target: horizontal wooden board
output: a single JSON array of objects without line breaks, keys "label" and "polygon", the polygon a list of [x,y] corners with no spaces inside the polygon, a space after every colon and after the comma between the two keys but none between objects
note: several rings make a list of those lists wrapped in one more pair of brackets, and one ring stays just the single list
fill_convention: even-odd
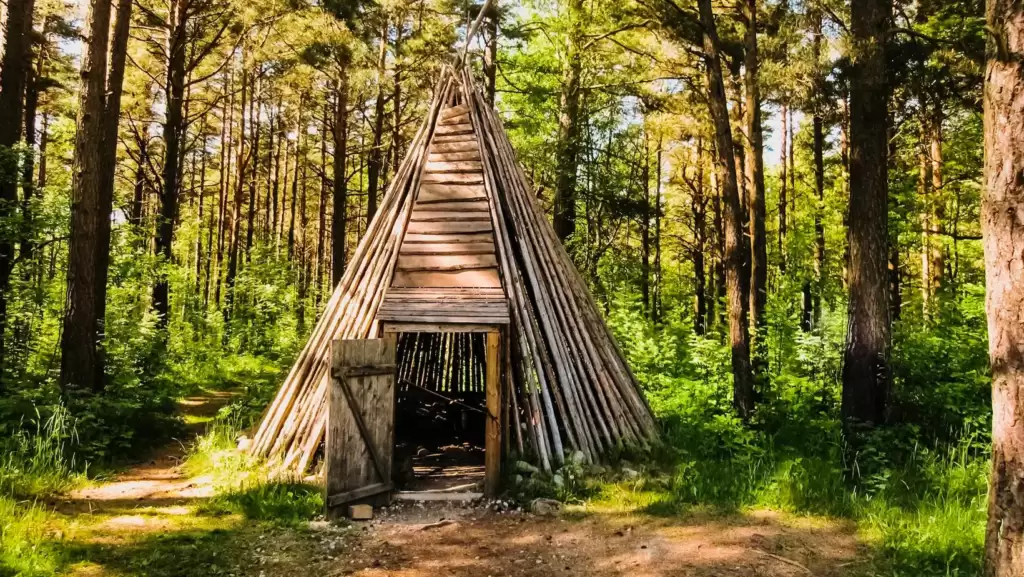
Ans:
[{"label": "horizontal wooden board", "polygon": [[470,212],[464,211],[457,211],[414,210],[411,219],[412,222],[461,222],[484,221],[490,221],[490,216],[488,212],[474,211]]},{"label": "horizontal wooden board", "polygon": [[426,203],[424,204],[443,202],[473,202],[486,201],[486,196],[482,193],[477,193],[470,191],[461,192],[457,191],[438,192],[426,191],[421,191],[417,199],[419,203]]},{"label": "horizontal wooden board", "polygon": [[438,162],[428,161],[426,165],[426,172],[431,173],[475,172],[482,173],[483,167],[481,162],[477,161],[458,161]]},{"label": "horizontal wooden board", "polygon": [[441,110],[440,117],[442,119],[446,119],[458,116],[469,113],[469,108],[466,104],[457,106],[446,108]]},{"label": "horizontal wooden board", "polygon": [[448,162],[471,161],[480,161],[481,159],[479,151],[474,149],[469,151],[459,152],[435,153],[431,153],[428,157],[428,162]]},{"label": "horizontal wooden board", "polygon": [[397,271],[393,280],[393,285],[399,287],[482,287],[501,288],[497,268],[467,271],[421,272],[413,272]]},{"label": "horizontal wooden board", "polygon": [[459,142],[433,142],[430,148],[430,153],[466,152],[469,151],[479,151],[476,140],[467,140]]},{"label": "horizontal wooden board", "polygon": [[434,254],[492,254],[496,251],[493,243],[436,243],[438,244],[403,243],[399,253],[402,255],[412,255],[419,254],[423,255]]},{"label": "horizontal wooden board", "polygon": [[441,118],[439,121],[439,125],[450,125],[466,123],[470,123],[470,115],[467,113],[459,115],[445,118]]},{"label": "horizontal wooden board", "polygon": [[457,184],[483,184],[483,173],[425,173],[421,179],[421,183]]},{"label": "horizontal wooden board", "polygon": [[471,270],[497,267],[497,262],[494,254],[486,254],[482,255],[400,255],[398,261],[398,269],[407,271],[418,270],[437,270],[444,271]]},{"label": "horizontal wooden board", "polygon": [[408,226],[408,233],[417,234],[441,234],[474,233],[490,232],[492,229],[490,219],[483,221],[455,222],[410,222]]},{"label": "horizontal wooden board", "polygon": [[433,234],[415,233],[408,232],[403,239],[404,244],[421,244],[444,243],[487,243],[494,244],[493,236],[490,232],[480,233]]},{"label": "horizontal wooden board", "polygon": [[438,144],[465,142],[471,142],[475,144],[477,142],[476,135],[472,133],[464,134],[446,135],[442,134],[433,136],[433,143]]},{"label": "horizontal wooden board", "polygon": [[463,123],[459,124],[446,124],[438,125],[435,129],[435,135],[454,135],[469,134],[473,133],[473,126],[469,123]]},{"label": "horizontal wooden board", "polygon": [[479,201],[455,201],[449,202],[417,203],[414,207],[414,213],[421,210],[436,211],[448,211],[463,212],[467,213],[472,212],[490,212],[489,203],[484,200]]},{"label": "horizontal wooden board", "polygon": [[415,297],[434,299],[453,299],[457,300],[468,299],[496,299],[501,300],[505,299],[504,289],[498,288],[405,288],[393,287],[388,289],[386,295],[400,295],[404,298]]}]

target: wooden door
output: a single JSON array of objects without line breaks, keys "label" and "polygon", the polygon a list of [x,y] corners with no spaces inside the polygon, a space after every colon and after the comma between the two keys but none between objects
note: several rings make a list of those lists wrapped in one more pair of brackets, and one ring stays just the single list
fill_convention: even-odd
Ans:
[{"label": "wooden door", "polygon": [[332,344],[332,367],[328,403],[328,422],[325,453],[326,508],[329,519],[341,516],[345,505],[369,502],[376,505],[386,505],[390,499],[394,432],[396,355],[396,338],[389,336],[382,339],[336,340]]}]

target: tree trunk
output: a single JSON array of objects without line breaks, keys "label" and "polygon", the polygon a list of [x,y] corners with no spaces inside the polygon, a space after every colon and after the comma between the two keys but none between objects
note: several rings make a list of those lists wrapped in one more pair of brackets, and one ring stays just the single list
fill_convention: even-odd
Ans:
[{"label": "tree trunk", "polygon": [[985,551],[985,576],[990,577],[1024,577],[1024,418],[1024,327],[1020,315],[1024,307],[1024,183],[1020,176],[1024,171],[1024,8],[1020,2],[1009,0],[989,0],[987,11],[989,37],[988,58],[984,96],[985,180],[981,214],[984,243],[990,363],[993,375],[993,467],[990,481]]},{"label": "tree trunk", "polygon": [[226,233],[228,229],[227,219],[228,215],[227,209],[231,159],[230,153],[233,141],[234,87],[232,71],[229,70],[225,78],[224,88],[226,95],[226,104],[222,108],[221,119],[222,123],[220,161],[220,178],[218,196],[218,202],[216,278],[214,298],[214,302],[220,305],[221,301],[222,275],[221,270],[224,260],[224,250]]},{"label": "tree trunk", "polygon": [[783,103],[781,109],[781,124],[780,187],[778,210],[778,230],[779,272],[785,274],[787,265],[786,240],[788,233],[787,198],[788,190],[787,176],[788,162],[787,158],[788,140],[788,105]]},{"label": "tree trunk", "polygon": [[[31,68],[32,18],[35,0],[8,0],[7,5],[6,35],[4,39],[3,59],[0,68],[0,220],[5,221],[13,216],[16,204],[19,177],[18,158],[15,147],[21,138],[22,116],[26,84]],[[14,238],[4,235],[0,242],[0,389],[4,380],[2,376],[5,359],[5,339],[10,282],[14,261]],[[109,21],[109,2],[106,6],[106,17]],[[99,98],[102,103],[102,74]],[[105,70],[105,57],[100,70]],[[103,35],[104,42],[107,36],[105,31]],[[97,3],[91,2],[91,8]]]},{"label": "tree trunk", "polygon": [[930,315],[932,297],[934,293],[932,284],[933,276],[931,269],[932,259],[932,166],[929,156],[929,128],[926,120],[922,118],[921,139],[918,149],[918,190],[919,216],[921,229],[920,280],[920,287],[923,313],[926,318]]},{"label": "tree trunk", "polygon": [[560,102],[558,139],[556,153],[556,175],[554,203],[554,228],[559,238],[564,242],[574,233],[576,225],[576,203],[577,167],[579,148],[579,112],[581,64],[581,48],[583,36],[583,0],[569,0],[568,13],[570,24],[570,30],[567,41]]},{"label": "tree trunk", "polygon": [[332,112],[329,100],[324,105],[321,125],[319,133],[320,139],[320,181],[318,193],[318,219],[314,282],[315,290],[315,309],[319,310],[323,295],[323,289],[325,273],[325,253],[326,231],[327,201],[327,145],[329,126],[329,121]]},{"label": "tree trunk", "polygon": [[[166,112],[163,127],[164,148],[163,171],[163,187],[161,193],[155,248],[157,258],[168,264],[173,260],[172,249],[175,222],[177,218],[181,170],[180,159],[181,138],[184,128],[183,106],[185,88],[186,48],[185,3],[180,0],[175,0],[171,4],[165,91]],[[169,283],[165,270],[159,274],[153,293],[153,306],[158,318],[158,328],[166,328],[169,320]]]},{"label": "tree trunk", "polygon": [[641,292],[643,309],[646,316],[650,317],[651,267],[651,246],[650,223],[650,172],[649,167],[650,163],[647,137],[645,134],[642,155],[642,161],[640,176],[642,182],[643,200],[640,231],[641,241]]},{"label": "tree trunk", "polygon": [[850,247],[848,325],[842,373],[842,418],[847,425],[857,422],[879,424],[884,421],[889,387],[889,349],[891,329],[887,294],[888,212],[887,164],[888,137],[886,44],[892,9],[891,0],[853,0],[851,7],[851,22],[854,59],[850,78],[850,161],[851,165],[850,200],[851,214],[855,211],[857,218],[851,220],[848,232]]},{"label": "tree trunk", "polygon": [[366,222],[368,227],[376,212],[379,180],[383,169],[383,159],[382,140],[384,127],[385,105],[385,99],[383,83],[385,73],[389,23],[385,21],[380,39],[380,43],[377,66],[377,92],[375,103],[374,120],[372,138],[373,138],[367,170],[367,205]]},{"label": "tree trunk", "polygon": [[24,117],[24,137],[26,148],[29,153],[25,155],[22,168],[22,199],[21,204],[23,229],[19,254],[24,267],[22,277],[26,280],[30,280],[34,269],[35,234],[33,222],[34,218],[33,202],[36,192],[36,184],[34,179],[35,161],[34,148],[37,136],[36,125],[40,91],[40,82],[44,72],[44,57],[41,49],[35,66],[30,66],[26,90]]},{"label": "tree trunk", "polygon": [[717,165],[710,171],[709,177],[711,185],[711,189],[714,195],[713,208],[713,223],[715,236],[714,259],[714,290],[709,293],[713,296],[709,301],[708,326],[714,325],[721,326],[725,323],[726,304],[725,233],[722,200],[722,190],[718,180]]},{"label": "tree trunk", "polygon": [[[257,193],[259,174],[259,160],[260,126],[259,118],[260,108],[260,81],[257,76],[254,93],[250,103],[250,117],[252,136],[252,146],[247,158],[251,159],[251,166],[249,188],[247,223],[245,249],[246,263],[250,261],[253,242],[255,222],[257,207]],[[259,74],[260,70],[258,68],[254,74]]]},{"label": "tree trunk", "polygon": [[302,109],[304,104],[303,99],[300,99],[300,104],[297,123],[297,133],[295,143],[294,165],[292,176],[289,221],[287,237],[287,255],[290,260],[294,260],[295,252],[296,237],[295,233],[296,225],[300,162],[305,151],[302,146],[303,142],[302,125]]},{"label": "tree trunk", "polygon": [[821,108],[820,95],[825,91],[824,80],[820,67],[820,61],[822,49],[822,14],[816,10],[813,15],[814,24],[812,45],[813,65],[813,83],[815,96],[812,102],[813,113],[812,122],[812,139],[815,189],[814,216],[814,243],[812,271],[812,278],[804,283],[804,309],[803,314],[805,331],[820,326],[821,314],[821,301],[825,256],[825,245],[823,221],[825,177],[824,170],[824,149],[825,145],[824,122]]},{"label": "tree trunk", "polygon": [[239,119],[238,128],[238,142],[236,154],[236,178],[232,206],[231,228],[229,234],[228,268],[225,282],[227,290],[225,304],[223,311],[226,336],[233,311],[233,306],[236,301],[235,282],[238,270],[238,262],[242,229],[242,211],[245,200],[245,176],[247,171],[246,138],[246,110],[247,102],[250,97],[250,77],[244,66],[247,60],[245,51],[243,47],[240,98],[238,110]]},{"label": "tree trunk", "polygon": [[341,75],[336,87],[333,134],[334,154],[333,158],[332,225],[332,288],[340,282],[346,266],[345,244],[347,216],[347,179],[346,172],[348,107],[348,59],[346,51],[342,64]]},{"label": "tree trunk", "polygon": [[717,159],[717,170],[722,187],[724,204],[726,282],[729,307],[730,340],[732,352],[733,388],[733,404],[743,418],[751,417],[754,407],[753,377],[750,360],[750,349],[748,315],[749,276],[745,273],[748,245],[743,237],[743,221],[734,155],[732,134],[720,58],[720,45],[710,0],[698,0],[701,21],[703,28],[703,47],[707,80],[709,88],[709,109],[715,128]]},{"label": "tree trunk", "polygon": [[766,209],[761,108],[759,85],[759,69],[757,35],[757,0],[746,0],[747,18],[745,62],[746,129],[749,142],[746,152],[749,193],[748,197],[749,229],[751,249],[750,262],[750,316],[752,336],[753,369],[758,380],[765,380],[767,371],[766,328],[765,308],[767,299],[767,266]]},{"label": "tree trunk", "polygon": [[105,328],[106,294],[110,259],[111,215],[113,208],[119,125],[122,93],[133,4],[133,0],[117,0],[114,27],[109,49],[109,70],[106,82],[105,104],[103,126],[100,218],[94,262],[96,282],[97,339],[95,343],[98,348],[97,357],[95,388],[103,388],[105,365]]},{"label": "tree trunk", "polygon": [[492,5],[490,11],[486,16],[485,25],[485,35],[486,43],[483,61],[483,70],[485,81],[485,95],[488,103],[494,106],[496,91],[497,56],[498,36],[498,23],[499,13],[496,5]]},{"label": "tree trunk", "polygon": [[97,348],[98,330],[97,273],[95,269],[100,223],[107,215],[102,213],[104,157],[103,153],[105,98],[107,63],[107,47],[111,10],[111,0],[91,0],[86,20],[86,44],[82,62],[78,117],[73,166],[72,201],[67,280],[68,299],[61,338],[61,363],[60,384],[64,393],[96,390],[99,361]]},{"label": "tree trunk", "polygon": [[654,292],[652,320],[656,323],[660,323],[662,316],[662,263],[661,244],[662,186],[662,155],[663,151],[661,137],[659,137],[658,147],[656,155],[655,197],[654,216],[655,221],[654,240]]},{"label": "tree trunk", "polygon": [[939,295],[942,289],[945,265],[945,253],[943,239],[945,231],[945,200],[942,143],[943,139],[942,132],[943,115],[941,109],[936,105],[936,111],[931,115],[928,134],[929,158],[931,181],[929,201],[929,231],[931,235],[931,241],[929,245],[929,267],[930,273],[929,284],[932,297]]},{"label": "tree trunk", "polygon": [[709,315],[708,310],[707,297],[705,257],[708,244],[707,233],[706,202],[704,187],[703,141],[699,138],[697,146],[697,163],[695,180],[691,190],[691,208],[694,225],[695,241],[693,256],[695,297],[694,328],[695,334],[702,336],[706,334],[707,324]]},{"label": "tree trunk", "polygon": [[284,130],[283,108],[279,101],[277,109],[278,111],[276,116],[277,122],[277,148],[270,147],[274,157],[274,171],[270,212],[271,224],[270,233],[276,252],[279,242],[279,200],[281,173],[281,163],[282,151],[287,145]]}]

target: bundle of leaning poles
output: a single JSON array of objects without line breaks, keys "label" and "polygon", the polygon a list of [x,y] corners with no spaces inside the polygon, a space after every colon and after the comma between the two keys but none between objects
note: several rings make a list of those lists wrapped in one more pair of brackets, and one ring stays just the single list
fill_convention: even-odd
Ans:
[{"label": "bundle of leaning poles", "polygon": [[479,91],[465,63],[465,51],[454,66],[445,68],[425,117],[375,216],[307,342],[267,410],[251,442],[249,453],[274,463],[278,471],[303,474],[312,470],[325,437],[332,340],[374,338],[380,329],[375,318],[393,275],[440,110],[457,104],[468,106],[478,141],[502,282],[510,307],[511,394],[506,395],[510,431],[517,453],[549,471],[562,465],[571,452],[579,452],[586,462],[601,462],[605,455],[628,446],[644,448],[659,435],[652,412],[589,291],[532,193],[532,188],[496,113]]}]

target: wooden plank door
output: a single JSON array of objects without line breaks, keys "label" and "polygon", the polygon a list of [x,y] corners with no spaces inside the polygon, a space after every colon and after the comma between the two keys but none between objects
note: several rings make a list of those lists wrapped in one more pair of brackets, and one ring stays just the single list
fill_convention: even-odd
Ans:
[{"label": "wooden plank door", "polygon": [[383,505],[388,503],[392,487],[391,474],[394,440],[396,341],[393,335],[380,339],[336,340],[332,343],[332,367],[328,403],[328,418],[325,471],[326,491],[325,503],[329,519],[341,516],[345,505],[362,502]]}]

